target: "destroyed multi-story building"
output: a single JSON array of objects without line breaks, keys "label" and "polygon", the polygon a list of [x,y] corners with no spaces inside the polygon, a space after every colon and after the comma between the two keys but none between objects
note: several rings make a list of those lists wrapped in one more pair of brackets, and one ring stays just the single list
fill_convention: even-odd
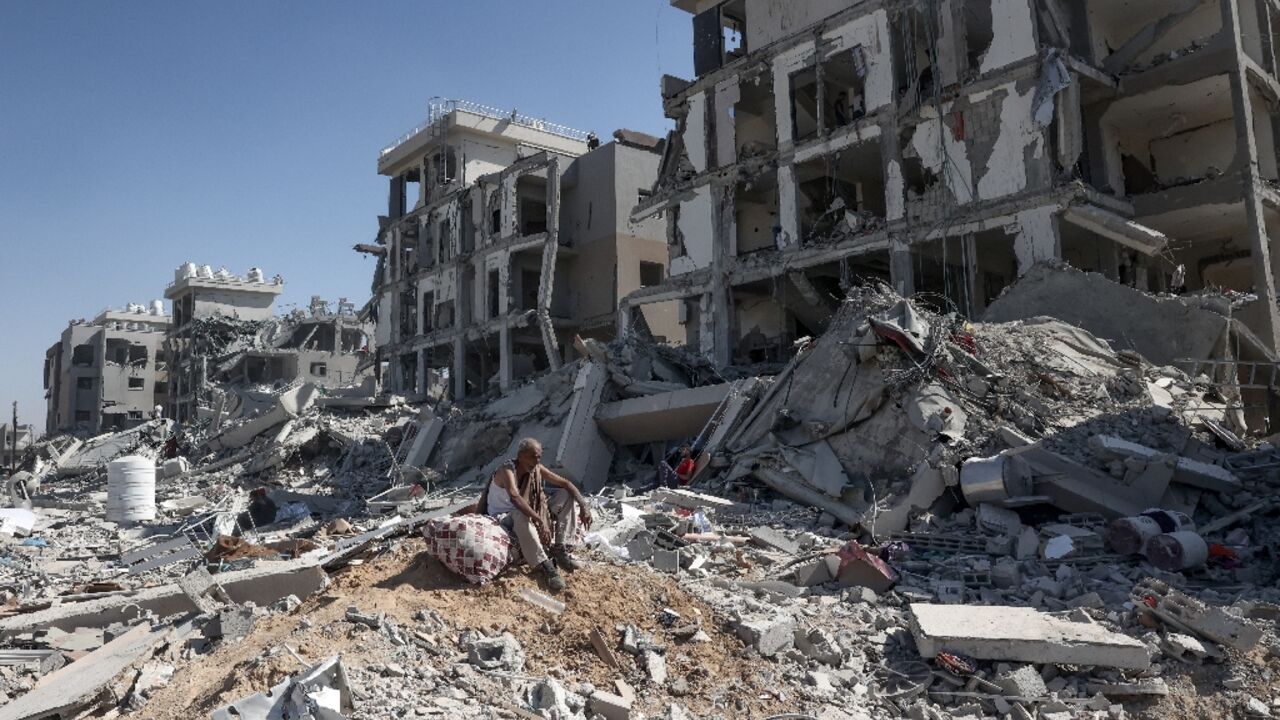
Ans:
[{"label": "destroyed multi-story building", "polygon": [[888,281],[902,295],[919,293],[972,318],[1037,261],[1056,258],[1140,289],[1179,291],[1218,287],[1257,294],[1235,313],[1272,351],[1278,346],[1273,239],[1280,236],[1280,202],[1275,135],[1280,86],[1274,49],[1279,8],[1268,0],[1154,2],[989,0],[768,2],[764,0],[672,0],[671,5],[693,14],[695,79],[662,78],[664,110],[675,122],[654,192],[632,216],[642,222],[665,216],[670,254],[668,281],[630,295],[619,314],[621,324],[647,303],[679,301],[685,328],[679,340],[723,364],[785,359],[797,338],[822,332],[844,289],[867,279]]},{"label": "destroyed multi-story building", "polygon": [[0,424],[0,473],[6,469],[16,465],[35,438],[33,425],[16,425],[16,437],[12,424]]},{"label": "destroyed multi-story building", "polygon": [[46,353],[43,376],[47,402],[45,429],[47,433],[71,432],[91,435],[134,427],[151,418],[156,407],[165,405],[169,395],[169,374],[164,351],[164,339],[171,323],[161,300],[156,300],[149,306],[131,304],[122,309],[106,309],[91,321],[72,321]]},{"label": "destroyed multi-story building", "polygon": [[173,303],[173,323],[168,333],[166,345],[172,381],[168,415],[182,423],[195,419],[199,400],[206,389],[210,369],[208,365],[211,339],[208,333],[201,332],[202,321],[217,319],[240,321],[267,321],[273,317],[275,298],[283,292],[283,280],[278,276],[268,281],[260,269],[252,267],[242,279],[223,268],[216,272],[208,265],[200,266],[187,262],[176,269],[174,282],[165,289],[165,297]]},{"label": "destroyed multi-story building", "polygon": [[[377,172],[390,178],[388,215],[381,218],[376,244],[358,244],[355,249],[378,257],[369,312],[377,320],[377,348],[385,388],[410,396],[449,395],[459,398],[488,391],[492,380],[504,391],[518,378],[561,365],[575,335],[602,338],[613,336],[618,300],[637,288],[659,284],[666,274],[667,250],[660,220],[629,221],[630,210],[647,195],[657,175],[662,142],[640,133],[618,130],[614,141],[601,146],[591,133],[468,102],[433,100],[426,121],[381,151]],[[680,331],[675,303],[647,308],[645,318],[654,335],[664,337]]]},{"label": "destroyed multi-story building", "polygon": [[175,282],[165,292],[174,304],[174,323],[167,340],[173,371],[172,417],[182,422],[197,419],[201,408],[214,409],[218,398],[233,388],[283,387],[303,382],[330,389],[354,387],[369,375],[372,326],[358,318],[356,306],[342,297],[333,307],[319,296],[313,296],[307,310],[297,309],[284,316],[274,315],[274,299],[283,292],[283,280],[277,277],[267,281],[259,268],[251,268],[243,279],[223,270],[214,273],[211,267],[187,263],[177,269]]}]

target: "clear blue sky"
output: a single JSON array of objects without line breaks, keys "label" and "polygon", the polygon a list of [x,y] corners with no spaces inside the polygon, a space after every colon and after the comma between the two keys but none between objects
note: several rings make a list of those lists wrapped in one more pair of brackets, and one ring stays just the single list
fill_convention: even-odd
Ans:
[{"label": "clear blue sky", "polygon": [[608,135],[619,126],[665,134],[659,91],[660,74],[692,75],[691,18],[662,0],[475,0],[448,2],[292,0],[101,1],[13,0],[0,3],[0,302],[0,412],[7,419],[11,400],[20,402],[20,422],[44,426],[41,368],[45,352],[71,318],[90,318],[106,307],[160,298],[177,265],[189,260],[242,273],[253,265],[287,280],[280,306],[305,305],[311,294],[367,301],[373,262],[349,249],[375,237],[377,215],[386,209],[386,181],[374,170],[378,149],[422,120],[429,96],[466,98]]}]

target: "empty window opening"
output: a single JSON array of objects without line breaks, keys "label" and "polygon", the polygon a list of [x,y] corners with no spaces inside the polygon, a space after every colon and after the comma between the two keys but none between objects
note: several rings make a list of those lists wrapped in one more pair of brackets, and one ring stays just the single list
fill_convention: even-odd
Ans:
[{"label": "empty window opening", "polygon": [[521,309],[528,310],[536,310],[538,306],[539,289],[541,274],[539,269],[521,268],[519,275],[520,288],[519,293],[521,300]]},{"label": "empty window opening", "polygon": [[322,362],[315,362],[310,364],[309,371],[311,376],[318,377],[327,377],[327,364]]},{"label": "empty window opening", "polygon": [[914,7],[904,11],[899,22],[891,32],[892,50],[896,79],[896,86],[899,96],[915,103],[931,97],[934,89],[933,54],[934,50],[929,38],[936,38],[936,29],[931,26],[918,8]]},{"label": "empty window opening", "polygon": [[412,338],[418,330],[416,293],[411,289],[402,292],[400,296],[400,339]]},{"label": "empty window opening", "polygon": [[693,19],[694,51],[694,72],[700,76],[715,70],[739,57],[746,55],[749,51],[746,33],[747,25],[746,0],[730,0],[696,15]]},{"label": "empty window opening", "polygon": [[835,54],[823,63],[823,84],[825,108],[824,119],[824,126],[829,131],[848,125],[866,115],[865,82],[867,70],[865,55],[862,46],[856,46],[848,50]]},{"label": "empty window opening", "polygon": [[432,155],[433,174],[437,185],[447,184],[458,179],[458,167],[456,151],[453,146],[446,146]]},{"label": "empty window opening", "polygon": [[791,97],[792,139],[798,143],[817,136],[819,107],[817,72],[815,67],[809,67],[791,74],[790,79]]},{"label": "empty window opening", "polygon": [[962,3],[965,33],[965,46],[968,66],[974,73],[978,71],[985,56],[994,41],[994,31],[991,0],[968,0]]},{"label": "empty window opening", "polygon": [[422,306],[422,320],[423,324],[422,333],[431,333],[435,328],[434,306],[435,302],[433,292],[428,291],[423,293]]},{"label": "empty window opening", "polygon": [[667,213],[667,233],[669,244],[669,257],[673,259],[686,256],[686,251],[684,235],[680,227],[681,206],[677,204],[672,206]]},{"label": "empty window opening", "polygon": [[488,272],[487,295],[488,302],[487,305],[489,318],[498,318],[500,311],[500,271],[497,269],[493,269]]},{"label": "empty window opening", "polygon": [[794,320],[773,296],[772,283],[759,282],[733,288],[733,325],[736,329],[735,362],[743,364],[771,364],[784,362],[790,353],[790,346],[797,335]]},{"label": "empty window opening", "polygon": [[647,287],[662,285],[665,271],[665,267],[661,263],[640,261],[639,264],[639,271],[640,287]]},{"label": "empty window opening", "polygon": [[92,390],[95,386],[95,378],[91,377],[79,377],[77,380],[77,389],[86,390]]},{"label": "empty window opening", "polygon": [[733,108],[737,152],[740,159],[763,155],[777,148],[777,114],[773,84],[768,74],[761,74],[750,80],[743,79],[739,85],[740,98]]},{"label": "empty window opening", "polygon": [[805,242],[837,240],[862,234],[880,228],[886,215],[885,184],[879,142],[868,141],[850,147],[834,155],[818,158],[798,165],[796,171],[798,212],[801,236]]},{"label": "empty window opening", "polygon": [[93,366],[95,353],[92,345],[82,344],[74,347],[72,354],[72,366]]},{"label": "empty window opening", "polygon": [[128,380],[128,390],[140,390],[145,389],[145,379],[140,377],[130,377]]},{"label": "empty window opening", "polygon": [[517,221],[520,236],[528,236],[547,232],[548,209],[547,204],[547,179],[531,175],[520,176],[517,182],[517,193],[519,204]]},{"label": "empty window opening", "polygon": [[778,192],[775,170],[740,183],[735,190],[734,205],[736,232],[736,249],[738,255],[779,248],[782,229],[779,221]]},{"label": "empty window opening", "polygon": [[407,393],[416,393],[418,384],[418,356],[416,352],[405,353],[401,357],[401,379],[403,391]]},{"label": "empty window opening", "polygon": [[129,410],[127,414],[128,419],[136,421],[143,420],[143,412],[139,410]]},{"label": "empty window opening", "polygon": [[978,233],[915,245],[911,251],[916,293],[922,302],[939,312],[957,312],[969,318],[977,318],[1003,289],[1017,277],[1017,262],[1014,250],[1014,237],[999,228]]},{"label": "empty window opening", "polygon": [[167,395],[169,388],[169,383],[165,381],[157,381],[154,386],[154,393],[160,396]]},{"label": "empty window opening", "polygon": [[422,187],[420,174],[417,169],[412,169],[404,173],[403,177],[404,208],[406,212],[418,206],[422,198]]},{"label": "empty window opening", "polygon": [[74,416],[76,422],[82,422],[86,423],[91,421],[91,415],[90,411],[84,410],[76,410]]},{"label": "empty window opening", "polygon": [[473,215],[474,211],[473,204],[469,196],[462,202],[460,210],[461,224],[460,242],[462,254],[469,254],[474,250],[475,246],[476,223]]}]

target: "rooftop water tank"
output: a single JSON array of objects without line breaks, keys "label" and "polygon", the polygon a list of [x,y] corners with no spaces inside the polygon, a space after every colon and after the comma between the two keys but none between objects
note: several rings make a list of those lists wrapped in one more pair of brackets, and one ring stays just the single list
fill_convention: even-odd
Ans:
[{"label": "rooftop water tank", "polygon": [[162,300],[157,299],[152,301],[151,306],[151,314],[155,316],[164,316],[165,314],[164,304]]},{"label": "rooftop water tank", "polygon": [[212,267],[209,265],[204,265],[199,268],[198,277],[205,279],[211,279],[215,276]]},{"label": "rooftop water tank", "polygon": [[175,275],[175,281],[179,282],[184,279],[195,277],[197,273],[197,268],[195,264],[190,262],[187,262],[177,268]]},{"label": "rooftop water tank", "polygon": [[128,523],[155,519],[155,480],[156,470],[153,460],[138,456],[127,456],[108,463],[106,515],[108,521],[119,523]]},{"label": "rooftop water tank", "polygon": [[263,272],[260,268],[254,267],[250,267],[247,273],[247,278],[249,282],[260,283],[264,283],[265,281]]}]

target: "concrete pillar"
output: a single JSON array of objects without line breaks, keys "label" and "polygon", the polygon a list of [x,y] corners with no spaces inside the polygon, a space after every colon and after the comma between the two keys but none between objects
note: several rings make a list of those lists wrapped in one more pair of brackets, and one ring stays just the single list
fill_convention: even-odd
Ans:
[{"label": "concrete pillar", "polygon": [[1221,5],[1224,31],[1232,37],[1236,59],[1230,73],[1230,80],[1237,136],[1236,168],[1239,172],[1247,219],[1247,233],[1251,246],[1254,289],[1260,297],[1259,307],[1253,329],[1267,346],[1274,350],[1280,349],[1280,313],[1277,309],[1275,277],[1272,268],[1270,240],[1266,229],[1265,210],[1258,190],[1262,182],[1259,170],[1255,130],[1243,60],[1245,55],[1241,31],[1239,8],[1234,0],[1222,0]]},{"label": "concrete pillar", "polygon": [[499,375],[500,389],[505,392],[511,388],[514,382],[513,373],[513,347],[510,328],[504,323],[499,332],[499,351],[500,355],[499,368]]},{"label": "concrete pillar", "polygon": [[560,198],[559,158],[551,158],[547,168],[547,186],[546,193],[547,215],[547,233],[544,245],[538,293],[538,303],[537,316],[549,368],[555,370],[561,366],[561,358],[551,314],[551,307],[554,289],[559,242],[558,241]]},{"label": "concrete pillar", "polygon": [[425,158],[419,164],[418,168],[419,172],[419,189],[417,201],[417,206],[425,205],[429,191],[427,179],[427,164]]},{"label": "concrete pillar", "polygon": [[466,384],[465,371],[466,365],[465,342],[465,335],[460,330],[456,335],[453,342],[453,360],[450,372],[453,384],[454,400],[463,400],[466,396]]},{"label": "concrete pillar", "polygon": [[913,264],[909,245],[905,242],[896,239],[891,241],[890,254],[890,277],[893,288],[904,297],[909,297],[915,293]]}]

